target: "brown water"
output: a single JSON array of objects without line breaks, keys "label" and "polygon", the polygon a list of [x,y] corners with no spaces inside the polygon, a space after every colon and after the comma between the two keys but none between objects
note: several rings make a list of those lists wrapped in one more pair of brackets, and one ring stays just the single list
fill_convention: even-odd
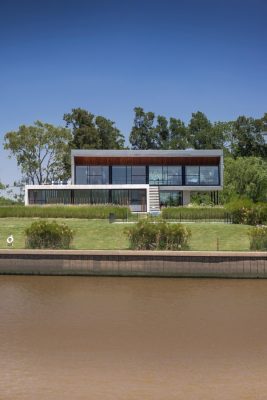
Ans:
[{"label": "brown water", "polygon": [[250,280],[168,279],[69,277],[34,277],[0,276],[0,400],[7,400],[64,400],[89,399],[118,400],[223,399],[267,399],[267,280]]}]

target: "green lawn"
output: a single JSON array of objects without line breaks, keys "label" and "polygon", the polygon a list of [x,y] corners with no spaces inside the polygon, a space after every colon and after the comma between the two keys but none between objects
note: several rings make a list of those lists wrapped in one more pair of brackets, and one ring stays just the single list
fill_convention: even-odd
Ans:
[{"label": "green lawn", "polygon": [[[117,223],[110,224],[105,220],[65,219],[57,219],[57,222],[64,222],[75,231],[74,241],[72,247],[74,249],[127,249],[129,245],[127,238],[123,232],[126,225]],[[247,234],[249,227],[244,225],[234,225],[219,223],[186,223],[185,225],[191,228],[192,234],[190,245],[190,250],[217,250],[217,241],[219,246],[219,250],[238,250],[242,251],[249,250],[249,242]],[[14,237],[14,248],[20,249],[24,247],[24,229],[37,219],[27,218],[2,218],[0,221],[0,248],[7,248],[6,239],[11,233]]]}]

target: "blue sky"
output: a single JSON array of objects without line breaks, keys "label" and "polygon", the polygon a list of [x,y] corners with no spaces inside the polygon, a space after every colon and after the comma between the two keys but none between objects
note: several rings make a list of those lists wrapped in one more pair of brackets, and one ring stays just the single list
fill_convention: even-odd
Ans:
[{"label": "blue sky", "polygon": [[3,136],[8,131],[17,129],[20,124],[30,124],[37,119],[57,125],[63,125],[62,115],[75,107],[81,107],[114,120],[119,128],[128,137],[133,120],[133,108],[140,105],[147,111],[153,111],[157,114],[178,117],[188,122],[193,111],[201,110],[212,120],[231,120],[240,115],[259,117],[267,110],[267,48],[266,0],[120,0],[77,1],[45,0],[2,0],[0,6],[0,179],[3,183],[11,183],[20,176],[15,160],[8,160],[6,151],[2,149]]}]

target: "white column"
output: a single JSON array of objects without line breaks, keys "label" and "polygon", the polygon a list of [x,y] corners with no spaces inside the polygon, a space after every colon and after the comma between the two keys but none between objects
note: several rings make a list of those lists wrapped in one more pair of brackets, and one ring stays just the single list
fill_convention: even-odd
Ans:
[{"label": "white column", "polygon": [[28,194],[28,189],[26,185],[25,187],[25,192],[24,196],[25,206],[29,205]]},{"label": "white column", "polygon": [[184,206],[189,204],[190,202],[190,191],[183,191],[183,204]]}]

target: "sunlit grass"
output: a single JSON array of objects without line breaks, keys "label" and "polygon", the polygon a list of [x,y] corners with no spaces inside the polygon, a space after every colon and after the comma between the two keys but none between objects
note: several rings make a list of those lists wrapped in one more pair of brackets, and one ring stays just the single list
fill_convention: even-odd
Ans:
[{"label": "sunlit grass", "polygon": [[[59,223],[64,222],[75,231],[74,240],[72,245],[72,249],[93,249],[120,250],[129,248],[129,243],[127,237],[123,232],[126,224],[122,223],[114,223],[110,224],[108,220],[65,219],[56,219]],[[249,227],[245,225],[235,225],[219,223],[185,223],[192,230],[192,237],[190,243],[190,250],[206,250],[210,251],[221,250],[244,251],[249,250],[249,240],[247,234]],[[25,247],[25,241],[24,230],[36,219],[30,218],[4,218],[0,220],[0,248],[7,248],[6,239],[11,233],[14,237],[14,249],[21,249]]]}]

